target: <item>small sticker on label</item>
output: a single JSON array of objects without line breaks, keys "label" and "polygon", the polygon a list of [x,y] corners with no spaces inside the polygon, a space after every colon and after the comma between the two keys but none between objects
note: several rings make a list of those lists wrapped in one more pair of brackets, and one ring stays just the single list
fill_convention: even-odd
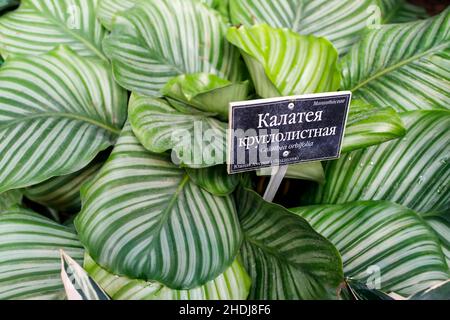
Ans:
[{"label": "small sticker on label", "polygon": [[351,91],[314,94],[236,102],[230,104],[228,148],[228,170],[230,174],[270,167],[307,162],[336,159],[340,157],[341,148],[351,99]]}]

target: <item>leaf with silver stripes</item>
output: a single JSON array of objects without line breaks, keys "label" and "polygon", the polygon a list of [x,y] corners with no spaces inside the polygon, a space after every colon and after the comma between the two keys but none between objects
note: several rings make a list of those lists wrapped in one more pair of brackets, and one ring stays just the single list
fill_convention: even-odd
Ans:
[{"label": "leaf with silver stripes", "polygon": [[220,275],[232,264],[240,247],[242,236],[232,196],[221,197],[212,195],[192,182],[185,170],[172,164],[168,155],[151,153],[144,149],[127,124],[110,157],[94,180],[82,190],[83,209],[76,219],[75,224],[82,242],[88,249],[89,253],[98,264],[114,274],[127,276],[134,279],[155,280],[174,289],[188,289],[200,286]]},{"label": "leaf with silver stripes", "polygon": [[324,38],[318,38],[314,36],[304,36],[285,29],[277,29],[264,25],[232,27],[228,30],[227,39],[233,44],[240,49],[254,83],[257,94],[261,97],[265,98],[331,91],[335,91],[339,88],[341,77],[337,63],[338,55],[336,50],[330,42]]},{"label": "leaf with silver stripes", "polygon": [[423,214],[434,212],[450,212],[449,186],[450,176],[450,137],[448,129],[450,125],[450,111],[434,111],[421,111],[409,112],[401,114],[401,118],[407,130],[407,134],[401,139],[395,140],[376,146],[350,153],[338,160],[328,163],[326,167],[326,183],[311,192],[312,197],[308,197],[309,203],[326,203],[333,204],[350,202],[360,200],[387,200],[403,205]]},{"label": "leaf with silver stripes", "polygon": [[358,45],[354,46],[348,55],[341,61],[343,78],[341,87],[352,91],[355,98],[360,98],[377,107],[391,106],[398,111],[402,111],[426,109],[448,109],[450,105],[450,67],[450,8],[437,16],[423,21],[400,24],[384,25],[367,33]]},{"label": "leaf with silver stripes", "polygon": [[230,0],[230,12],[232,23],[236,25],[243,24],[247,26],[264,23],[276,28],[286,28],[303,35],[307,35],[312,34],[317,36],[324,37],[331,41],[341,54],[345,53],[351,45],[359,40],[359,36],[368,25],[371,20],[372,13],[371,6],[376,4],[376,0],[362,0],[358,1],[350,0],[239,0]]},{"label": "leaf with silver stripes", "polygon": [[114,275],[102,268],[90,257],[86,255],[84,266],[94,280],[115,300],[243,300],[247,298],[250,289],[251,281],[247,273],[237,258],[227,270],[221,275],[202,286],[188,290],[174,290],[154,281],[146,281],[135,279],[131,279],[127,277]]},{"label": "leaf with silver stripes", "polygon": [[66,45],[82,56],[96,57],[102,59],[107,60],[102,51],[102,41],[106,33],[106,31],[95,17],[95,8],[98,0],[27,0],[21,2],[19,9],[5,15],[0,21],[0,54],[7,59],[10,55],[21,54],[33,55],[45,53],[60,45]]},{"label": "leaf with silver stripes", "polygon": [[446,258],[447,263],[450,269],[450,215],[449,211],[440,214],[432,213],[423,215],[423,217],[428,224],[434,231],[438,237],[442,246],[442,249]]},{"label": "leaf with silver stripes", "polygon": [[405,135],[406,131],[399,115],[391,107],[377,108],[372,106],[360,100],[354,99],[351,103],[345,130],[345,135],[343,140],[342,153],[346,153],[355,150],[382,143],[391,140],[399,138]]},{"label": "leaf with silver stripes", "polygon": [[223,164],[226,159],[226,134],[227,124],[216,119],[210,114],[198,111],[190,111],[193,107],[185,106],[190,109],[183,112],[172,102],[172,106],[167,100],[133,94],[130,100],[129,107],[129,120],[135,135],[143,146],[148,150],[158,153],[172,150],[172,161],[177,164],[180,163],[186,166],[196,168],[213,166]]},{"label": "leaf with silver stripes", "polygon": [[[115,78],[124,87],[137,93],[149,95],[159,95],[159,90],[172,78],[181,74],[202,73],[210,73],[233,82],[240,80],[242,64],[240,63],[239,54],[225,39],[226,27],[225,20],[214,10],[197,1],[191,0],[156,0],[148,2],[140,2],[125,13],[117,15],[111,35],[105,38],[104,45],[105,52],[112,61]],[[175,15],[174,12],[182,12],[182,15]]]},{"label": "leaf with silver stripes", "polygon": [[24,195],[29,199],[35,202],[59,211],[78,213],[81,207],[80,189],[83,184],[88,182],[94,178],[95,174],[99,171],[103,164],[103,162],[98,162],[94,160],[94,161],[84,168],[74,173],[67,175],[52,178],[39,184],[24,189]]},{"label": "leaf with silver stripes", "polygon": [[449,300],[450,298],[450,280],[447,280],[437,284],[432,287],[417,293],[407,299],[410,300]]},{"label": "leaf with silver stripes", "polygon": [[[98,18],[105,27],[110,30],[112,29],[115,18],[115,16],[123,12],[132,8],[139,0],[98,0],[98,4],[96,12]],[[223,3],[227,0],[197,0],[213,8],[221,8]]]},{"label": "leaf with silver stripes", "polygon": [[0,299],[62,299],[66,297],[60,275],[61,262],[59,250],[62,249],[70,255],[77,263],[82,263],[84,251],[74,231],[58,224],[31,211],[19,208],[15,208],[0,213],[0,254],[1,258],[0,269]]},{"label": "leaf with silver stripes", "polygon": [[245,240],[241,252],[245,267],[252,279],[252,286],[249,299],[337,299],[337,287],[344,280],[343,276],[341,259],[337,250],[330,242],[313,230],[306,220],[297,216],[281,206],[267,202],[254,192],[249,190],[239,190],[237,206]]},{"label": "leaf with silver stripes", "polygon": [[68,300],[110,300],[107,294],[103,290],[88,274],[80,265],[61,249],[60,251],[61,259],[61,277]]},{"label": "leaf with silver stripes", "polygon": [[52,177],[69,174],[77,171],[89,164],[98,153],[114,143],[126,116],[127,93],[114,82],[108,65],[96,59],[82,58],[66,47],[59,47],[53,51],[40,56],[20,56],[10,59],[0,70],[0,143],[0,192],[29,186],[45,181]]},{"label": "leaf with silver stripes", "polygon": [[111,31],[116,15],[128,10],[132,8],[139,0],[98,0],[98,4],[96,9],[96,13],[97,17],[101,22],[105,28]]},{"label": "leaf with silver stripes", "polygon": [[326,183],[315,187],[304,197],[306,203],[327,203],[331,204],[344,203],[360,200],[388,200],[408,207],[422,214],[425,219],[440,238],[443,250],[450,262],[450,242],[448,238],[448,230],[450,230],[450,198],[449,194],[450,168],[449,156],[450,152],[450,136],[447,131],[450,126],[450,111],[415,111],[402,114],[401,118],[407,130],[407,134],[403,138],[362,150],[351,152],[337,161],[329,162],[325,169]]},{"label": "leaf with silver stripes", "polygon": [[384,201],[365,201],[338,205],[321,205],[291,209],[307,220],[315,230],[331,241],[341,253],[344,265],[344,271],[346,275],[362,282],[369,283],[385,292],[394,292],[403,295],[409,295],[424,289],[449,278],[450,273],[438,240],[424,221],[416,212],[399,205]]}]

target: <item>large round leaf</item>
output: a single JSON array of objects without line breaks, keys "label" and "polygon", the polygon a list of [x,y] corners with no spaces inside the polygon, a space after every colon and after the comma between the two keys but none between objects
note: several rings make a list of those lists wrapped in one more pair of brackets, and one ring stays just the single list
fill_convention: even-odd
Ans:
[{"label": "large round leaf", "polygon": [[72,258],[81,263],[83,259],[84,251],[75,233],[71,230],[28,210],[18,208],[0,212],[0,299],[61,299],[65,297],[64,290],[60,275],[61,270],[60,249],[64,249]]},{"label": "large round leaf", "polygon": [[247,298],[249,292],[251,281],[248,275],[240,262],[236,259],[228,269],[221,275],[202,286],[188,290],[177,290],[171,289],[155,281],[151,282],[129,278],[112,274],[103,269],[91,258],[87,256],[85,259],[85,268],[96,282],[115,300],[243,300]]},{"label": "large round leaf", "polygon": [[244,264],[252,279],[252,287],[250,293],[250,299],[332,299],[337,297],[337,288],[343,280],[342,263],[339,254],[332,244],[313,230],[308,223],[281,206],[264,201],[259,195],[249,190],[241,190],[238,197],[238,204],[239,216],[244,233],[244,243],[242,249],[242,253]]},{"label": "large round leaf", "polygon": [[351,90],[356,98],[361,98],[375,106],[382,107],[388,105],[399,111],[423,109],[448,109],[450,105],[450,92],[448,88],[450,84],[450,8],[436,17],[421,21],[404,24],[385,25],[378,29],[374,29],[367,33],[358,45],[352,48],[351,52],[342,61],[343,75],[342,88]]},{"label": "large round leaf", "polygon": [[330,42],[324,38],[319,38],[312,36],[303,36],[285,29],[276,29],[264,24],[251,27],[240,26],[230,28],[227,35],[227,39],[241,50],[255,86],[257,94],[264,98],[322,92],[338,90],[341,79],[337,63],[338,55],[336,50]]},{"label": "large round leaf", "polygon": [[449,278],[450,273],[438,240],[424,221],[417,213],[404,207],[388,202],[367,201],[337,205],[322,205],[292,209],[310,222],[314,229],[332,242],[341,253],[344,264],[344,271],[346,275],[361,281],[366,281],[373,286],[379,285],[382,290],[387,292],[392,291],[400,294],[407,295],[420,291]]},{"label": "large round leaf", "polygon": [[58,45],[65,45],[69,46],[80,55],[96,57],[107,60],[102,52],[101,45],[105,32],[95,15],[95,10],[98,0],[27,0],[21,2],[20,8],[6,15],[0,20],[0,54],[6,58],[12,54],[28,54],[33,55],[48,52]]},{"label": "large round leaf", "polygon": [[230,0],[230,13],[233,24],[251,25],[257,23],[266,23],[273,27],[283,28],[287,28],[304,35],[311,34],[325,37],[333,43],[341,54],[347,51],[349,47],[359,39],[359,35],[369,24],[373,13],[370,6],[376,4],[376,0],[361,0],[359,1],[349,0],[242,0]]},{"label": "large round leaf", "polygon": [[313,194],[312,203],[344,203],[359,200],[387,200],[401,204],[421,213],[438,212],[450,212],[449,184],[450,178],[450,136],[449,132],[450,122],[450,111],[416,111],[402,114],[402,120],[408,132],[403,139],[394,140],[387,143],[350,153],[338,160],[328,163],[326,170],[326,183],[317,187]]},{"label": "large round leaf", "polygon": [[157,95],[168,80],[178,75],[203,72],[211,73],[232,81],[240,79],[241,67],[238,51],[225,41],[226,28],[224,20],[218,13],[195,0],[156,0],[140,2],[125,13],[117,16],[110,36],[105,39],[104,48],[106,53],[112,60],[116,80],[127,89],[143,94],[152,95]]},{"label": "large round leaf", "polygon": [[126,126],[111,156],[96,178],[82,190],[83,210],[76,218],[75,224],[83,243],[96,262],[110,272],[136,279],[155,280],[175,289],[188,289],[202,285],[215,278],[229,267],[235,258],[241,243],[241,233],[234,203],[231,196],[220,197],[212,195],[192,182],[186,172],[172,164],[168,155],[151,153],[144,149],[133,134],[129,125]]},{"label": "large round leaf", "polygon": [[0,70],[0,155],[0,193],[7,190],[32,185],[56,176],[72,173],[84,167],[95,157],[98,152],[106,148],[114,142],[126,117],[126,108],[127,94],[113,80],[107,64],[95,59],[82,58],[66,47],[61,47],[49,53],[38,57],[26,56],[10,59]]}]

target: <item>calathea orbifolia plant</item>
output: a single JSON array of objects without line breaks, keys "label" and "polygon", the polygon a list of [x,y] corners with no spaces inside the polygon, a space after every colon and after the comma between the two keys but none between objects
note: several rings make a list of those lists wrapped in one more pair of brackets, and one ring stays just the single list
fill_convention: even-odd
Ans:
[{"label": "calathea orbifolia plant", "polygon": [[[449,133],[448,89],[449,11],[427,20],[422,10],[398,0],[331,1],[313,0],[265,1],[239,0],[219,1],[181,0],[23,0],[19,8],[0,17],[0,53],[5,62],[0,69],[0,299],[40,298],[45,299],[344,299],[390,298],[387,293],[410,298],[445,297],[449,275]],[[288,177],[311,180],[308,188],[293,190],[297,206],[291,209],[264,201],[253,189],[254,175],[229,176],[225,171],[228,103],[233,101],[339,90],[350,90],[354,93],[340,161],[289,166]],[[0,10],[14,8],[16,1],[0,1]],[[373,23],[404,22],[411,22],[371,27]]]}]

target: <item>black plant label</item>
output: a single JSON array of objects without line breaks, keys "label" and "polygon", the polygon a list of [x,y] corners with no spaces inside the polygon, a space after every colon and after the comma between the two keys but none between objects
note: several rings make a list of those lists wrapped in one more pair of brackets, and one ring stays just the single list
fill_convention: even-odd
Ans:
[{"label": "black plant label", "polygon": [[230,116],[228,138],[228,170],[230,174],[270,167],[281,166],[298,163],[336,159],[340,157],[341,147],[345,129],[351,96],[351,91],[314,94],[236,102],[230,104]]}]

